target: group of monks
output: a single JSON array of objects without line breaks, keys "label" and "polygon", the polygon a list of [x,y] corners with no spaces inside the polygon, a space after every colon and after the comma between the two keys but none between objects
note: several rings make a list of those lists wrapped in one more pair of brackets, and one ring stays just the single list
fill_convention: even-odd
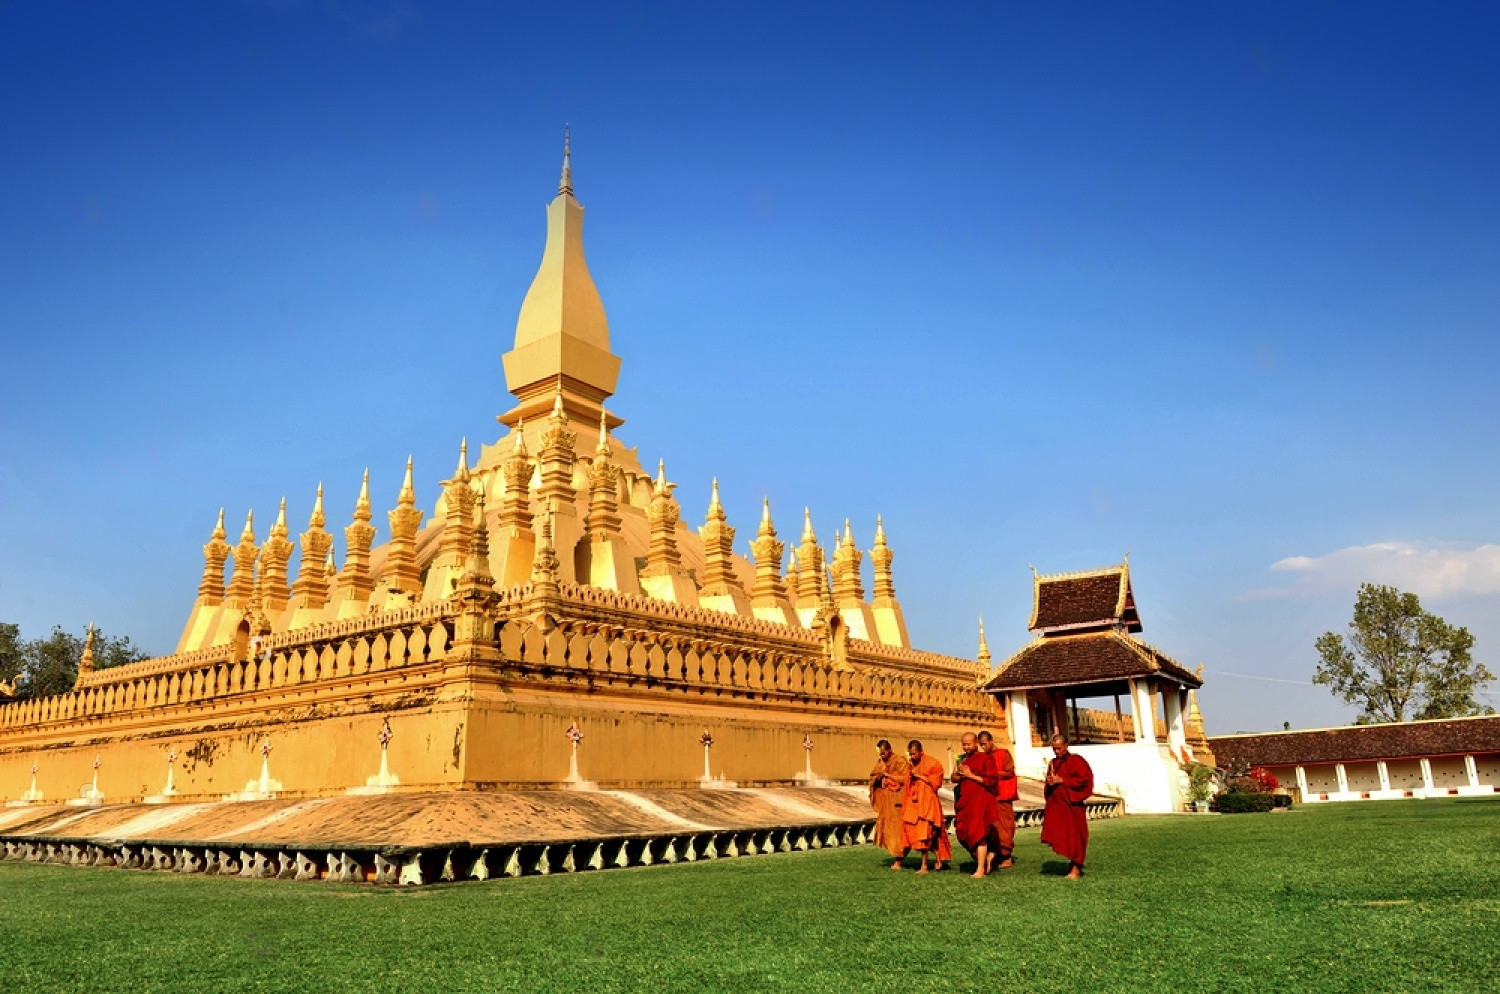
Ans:
[{"label": "group of monks", "polygon": [[[887,739],[877,742],[879,757],[870,777],[871,802],[877,813],[875,841],[895,857],[890,869],[901,870],[908,853],[920,853],[919,875],[927,873],[929,856],[935,857],[934,871],[953,859],[939,792],[946,778],[954,783],[954,834],[976,860],[975,879],[1013,866],[1017,781],[1013,756],[987,730],[961,736],[962,756],[948,775],[939,761],[926,754],[920,740],[909,741],[905,759],[895,752]],[[1089,832],[1084,804],[1093,791],[1093,775],[1088,763],[1071,750],[1061,733],[1052,738],[1053,759],[1049,761],[1045,777],[1045,804],[1041,841],[1070,862],[1067,879],[1081,878]]]}]

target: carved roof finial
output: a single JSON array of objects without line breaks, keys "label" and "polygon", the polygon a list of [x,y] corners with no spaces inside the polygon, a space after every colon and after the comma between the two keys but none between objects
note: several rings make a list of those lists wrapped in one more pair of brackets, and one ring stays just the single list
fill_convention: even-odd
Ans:
[{"label": "carved roof finial", "polygon": [[227,535],[224,524],[225,509],[222,507],[219,509],[216,526],[211,534],[211,539],[224,540]]},{"label": "carved roof finial", "polygon": [[269,534],[273,536],[286,536],[289,530],[286,521],[286,498],[283,496],[280,500],[277,518]]},{"label": "carved roof finial", "polygon": [[369,493],[369,472],[367,467],[363,472],[361,488],[356,503],[356,508],[354,514],[354,518],[367,521],[372,517]]},{"label": "carved roof finial", "polygon": [[518,418],[513,434],[514,438],[513,447],[513,452],[518,455],[525,456],[527,452],[524,435],[524,418]]},{"label": "carved roof finial", "polygon": [[239,540],[243,543],[247,542],[252,544],[256,541],[253,526],[253,509],[250,509],[247,513],[245,524]]}]

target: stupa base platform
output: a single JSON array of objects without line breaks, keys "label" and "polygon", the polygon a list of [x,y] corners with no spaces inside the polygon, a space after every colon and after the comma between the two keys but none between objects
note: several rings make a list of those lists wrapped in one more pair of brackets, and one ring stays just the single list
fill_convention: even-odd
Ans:
[{"label": "stupa base platform", "polygon": [[[48,803],[0,812],[0,859],[83,866],[106,866],[228,876],[400,885],[587,871],[856,845],[870,841],[874,823],[864,787],[803,787],[724,790],[668,789],[410,793],[260,801],[111,805],[83,812]],[[1039,790],[1028,789],[1017,807],[1018,827],[1040,825]],[[1120,816],[1124,810],[1116,798],[1099,798],[1089,804],[1091,818]]]}]

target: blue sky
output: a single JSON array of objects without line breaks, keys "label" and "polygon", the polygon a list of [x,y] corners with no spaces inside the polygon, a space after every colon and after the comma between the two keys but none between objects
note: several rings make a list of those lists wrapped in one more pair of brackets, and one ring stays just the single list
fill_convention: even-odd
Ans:
[{"label": "blue sky", "polygon": [[1500,312],[1500,78],[1493,7],[1355,4],[951,5],[551,7],[285,1],[210,4],[0,4],[0,325],[7,373],[0,397],[0,615],[33,634],[89,622],[170,652],[195,592],[206,535],[221,504],[234,528],[253,505],[263,532],[282,494],[300,527],[319,479],[341,527],[367,464],[378,505],[391,504],[409,451],[428,507],[462,437],[492,440],[508,402],[499,365],[539,255],[564,122],[571,122],[590,262],[624,366],[613,406],[646,461],[665,458],[689,519],[699,518],[716,474],[743,553],[764,494],[786,533],[807,504],[821,532],[850,517],[863,544],[884,513],[910,629],[921,647],[970,654],[980,611],[998,655],[1024,644],[1031,575],[1131,560],[1147,639],[1209,674],[1202,701],[1211,732],[1340,723],[1352,713],[1308,680],[1316,633],[1345,625],[1360,579],[1399,583],[1477,635],[1482,660],[1500,640],[1500,515],[1496,319]]}]

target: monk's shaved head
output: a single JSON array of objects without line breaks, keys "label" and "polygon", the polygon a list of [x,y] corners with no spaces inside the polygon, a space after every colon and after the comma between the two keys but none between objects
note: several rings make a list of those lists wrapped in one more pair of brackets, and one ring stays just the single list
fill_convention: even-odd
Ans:
[{"label": "monk's shaved head", "polygon": [[1060,732],[1052,734],[1051,742],[1054,743],[1068,744],[1068,739]]},{"label": "monk's shaved head", "polygon": [[961,743],[965,745],[976,741],[976,737],[974,733],[964,733],[961,737]]},{"label": "monk's shaved head", "polygon": [[980,731],[977,736],[979,742],[984,743],[993,741],[993,736],[991,732],[987,731]]}]

